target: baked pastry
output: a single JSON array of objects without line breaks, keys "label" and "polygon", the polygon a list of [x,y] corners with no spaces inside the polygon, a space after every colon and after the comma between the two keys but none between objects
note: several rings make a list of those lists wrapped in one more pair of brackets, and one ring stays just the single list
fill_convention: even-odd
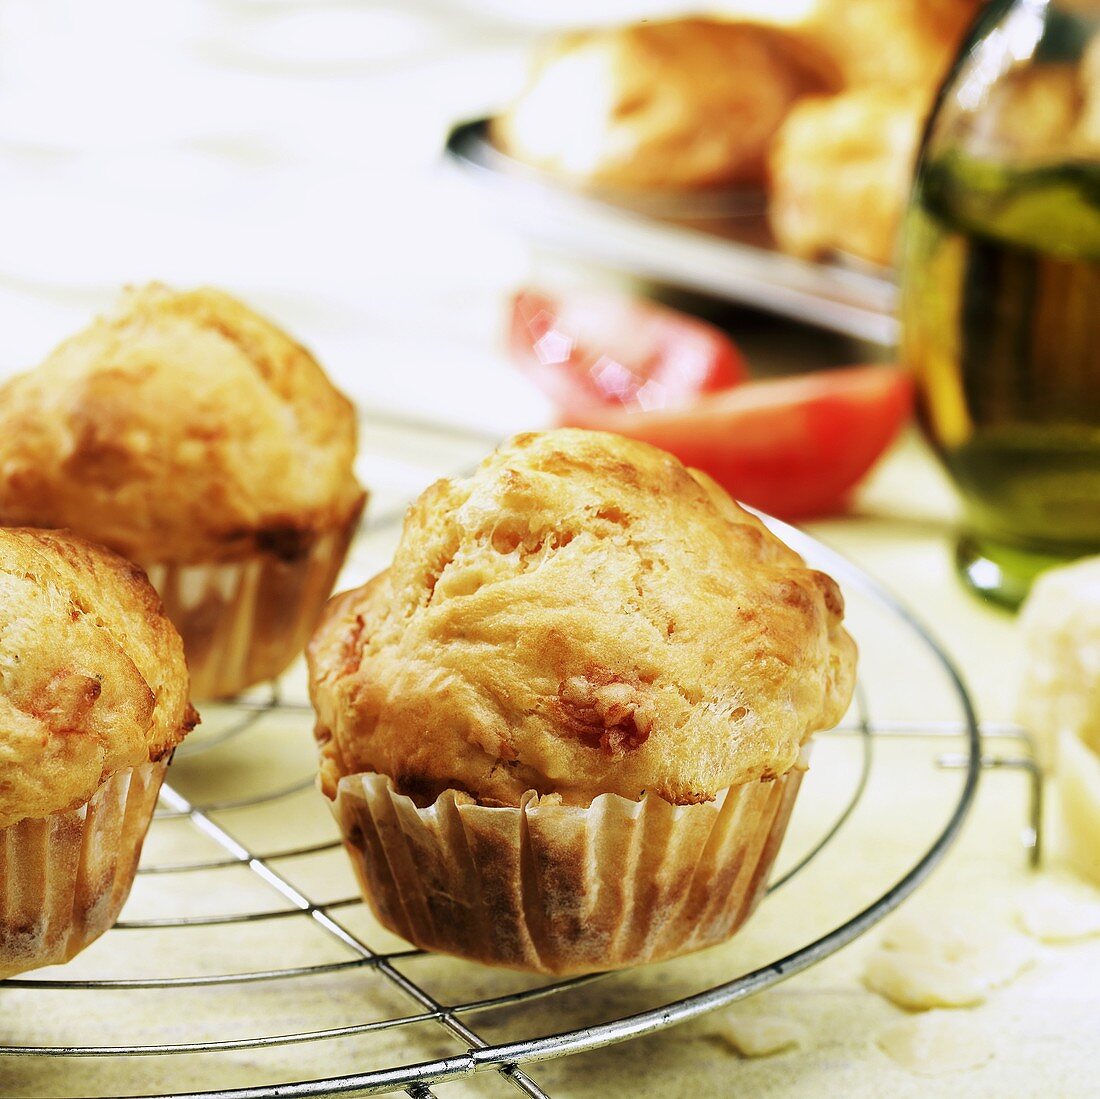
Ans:
[{"label": "baked pastry", "polygon": [[1077,150],[1083,155],[1095,157],[1100,151],[1100,35],[1094,35],[1082,58],[1079,73],[1079,78],[1083,102],[1074,143]]},{"label": "baked pastry", "polygon": [[[841,624],[843,603],[834,581],[809,568],[711,480],[649,445],[602,433],[566,429],[518,436],[489,457],[470,479],[437,482],[411,507],[392,566],[368,584],[332,600],[308,650],[321,760],[321,788],[332,803],[368,899],[384,924],[419,945],[513,967],[560,973],[618,967],[697,949],[725,939],[752,910],[776,853],[800,778],[807,738],[840,719],[853,691],[855,648]],[[602,854],[598,865],[584,858],[596,845]]]},{"label": "baked pastry", "polygon": [[817,0],[807,31],[838,61],[847,87],[875,86],[924,91],[929,99],[943,79],[969,27],[974,21],[986,0]]},{"label": "baked pastry", "polygon": [[861,88],[832,97],[807,99],[796,106],[780,128],[769,155],[768,221],[774,236],[783,250],[809,258],[835,251],[846,252],[882,266],[895,262],[902,219],[908,199],[920,139],[929,102],[924,92],[907,89]]},{"label": "baked pastry", "polygon": [[836,67],[824,51],[794,32],[768,26],[701,19],[683,19],[572,33],[549,43],[536,60],[527,86],[492,126],[493,141],[509,155],[577,184],[617,188],[692,188],[762,183],[766,151],[775,131],[792,106],[802,96],[835,90],[841,85]]},{"label": "baked pastry", "polygon": [[772,233],[783,250],[812,259],[841,251],[882,266],[895,264],[902,219],[909,195],[922,131],[935,94],[984,0],[819,0],[806,30],[837,61],[847,90],[835,97],[806,99],[795,106],[779,128],[768,156],[769,191],[767,213]]},{"label": "baked pastry", "polygon": [[364,494],[353,473],[357,426],[351,404],[333,388],[312,356],[278,329],[226,294],[209,288],[180,293],[155,285],[126,294],[118,310],[61,344],[39,367],[0,386],[0,523],[72,529],[144,566],[185,641],[195,697],[226,696],[281,672],[302,649],[336,578],[361,512]]},{"label": "baked pastry", "polygon": [[69,959],[111,926],[128,895],[143,841],[171,753],[197,720],[188,700],[188,679],[181,640],[141,570],[106,550],[67,533],[0,528],[0,776],[0,977]]},{"label": "baked pastry", "polygon": [[1007,72],[985,92],[982,111],[965,115],[965,132],[958,140],[968,156],[1002,164],[1009,163],[1019,170],[1033,164],[1060,163],[1085,135],[1079,128],[1086,96],[1085,61],[1081,69],[1070,63],[1047,63]]}]

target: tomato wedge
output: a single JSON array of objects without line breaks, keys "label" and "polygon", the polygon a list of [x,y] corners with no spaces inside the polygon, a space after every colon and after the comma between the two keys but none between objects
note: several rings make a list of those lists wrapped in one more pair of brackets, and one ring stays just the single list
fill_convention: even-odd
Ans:
[{"label": "tomato wedge", "polygon": [[675,454],[684,463],[707,472],[738,500],[784,518],[805,518],[841,510],[851,490],[886,449],[908,417],[913,403],[910,375],[895,367],[870,365],[746,383],[719,393],[703,396],[686,409],[651,412],[589,406],[563,410],[562,424],[612,432],[646,441]]},{"label": "tomato wedge", "polygon": [[591,407],[648,410],[682,408],[690,405],[698,394],[732,386],[748,376],[743,358],[728,337],[714,326],[674,310],[639,299],[615,295],[586,293],[558,296],[523,289],[512,300],[508,348],[516,362],[565,414]]}]

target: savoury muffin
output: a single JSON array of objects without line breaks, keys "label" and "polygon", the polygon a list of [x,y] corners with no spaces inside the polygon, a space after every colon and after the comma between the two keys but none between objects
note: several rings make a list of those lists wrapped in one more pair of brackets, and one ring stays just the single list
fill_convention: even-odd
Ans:
[{"label": "savoury muffin", "polygon": [[67,960],[111,926],[128,895],[143,840],[171,752],[197,721],[188,699],[188,679],[181,640],[140,568],[69,533],[5,528],[0,531],[0,917],[0,977]]},{"label": "savoury muffin", "polygon": [[[418,944],[504,965],[559,973],[580,972],[666,957],[723,940],[747,917],[765,882],[794,800],[809,735],[836,722],[850,703],[855,647],[842,625],[843,601],[833,580],[813,570],[711,481],[652,446],[601,433],[563,430],[518,436],[488,458],[471,478],[433,484],[410,510],[392,566],[368,584],[332,600],[308,650],[324,794],[332,801],[366,894],[384,924]],[[598,865],[584,853],[601,850]]]},{"label": "savoury muffin", "polygon": [[929,100],[942,81],[967,32],[986,0],[817,0],[807,31],[838,61],[847,87],[877,86],[923,91]]},{"label": "savoury muffin", "polygon": [[886,267],[896,261],[903,215],[910,191],[922,131],[931,100],[922,89],[860,88],[831,97],[811,98],[798,103],[781,126],[769,154],[770,187],[767,218],[775,238],[785,251],[811,258],[843,252]]},{"label": "savoury muffin", "polygon": [[512,106],[493,122],[493,141],[507,154],[574,183],[624,189],[655,188],[684,189],[761,183],[766,152],[775,130],[800,96],[836,91],[840,85],[838,71],[826,53],[804,37],[775,27],[695,18],[584,31],[557,38],[537,57],[529,82]]},{"label": "savoury muffin", "polygon": [[179,293],[154,285],[126,294],[118,310],[60,345],[39,367],[0,386],[0,523],[70,528],[145,566],[185,641],[196,697],[224,696],[279,673],[300,652],[339,571],[365,497],[353,474],[357,426],[351,404],[333,388],[311,355],[274,326],[223,292],[207,289]]}]

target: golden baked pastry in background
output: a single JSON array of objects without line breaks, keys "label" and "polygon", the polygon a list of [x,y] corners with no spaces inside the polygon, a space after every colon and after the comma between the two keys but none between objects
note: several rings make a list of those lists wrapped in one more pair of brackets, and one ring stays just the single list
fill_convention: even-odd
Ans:
[{"label": "golden baked pastry in background", "polygon": [[562,430],[518,437],[486,460],[471,479],[436,482],[410,510],[392,567],[365,587],[336,598],[310,648],[320,729],[328,736],[325,786],[332,791],[339,773],[379,771],[392,776],[399,790],[430,800],[449,787],[466,791],[483,801],[515,805],[528,789],[583,805],[607,791],[636,799],[649,790],[676,804],[709,800],[726,787],[783,773],[793,765],[808,735],[837,721],[849,702],[854,649],[841,625],[842,603],[835,582],[811,569],[708,480],[704,486],[672,457],[648,445],[600,433]]},{"label": "golden baked pastry in background", "polygon": [[1095,155],[1100,148],[1100,35],[1094,37],[1083,57],[1080,72],[1080,78],[1083,101],[1082,109],[1075,138],[1075,144],[1087,154]]},{"label": "golden baked pastry in background", "polygon": [[795,107],[779,131],[769,157],[770,182],[768,220],[776,240],[784,250],[810,259],[837,250],[886,266],[895,262],[899,236],[929,100],[923,91],[863,87],[834,97],[806,100]]},{"label": "golden baked pastry in background", "polygon": [[574,33],[555,40],[537,57],[529,82],[516,101],[492,124],[493,139],[507,154],[575,183],[618,188],[690,188],[761,183],[770,139],[792,105],[802,96],[835,90],[841,85],[836,67],[825,52],[797,33],[768,26],[701,19],[685,19]]},{"label": "golden baked pastry in background", "polygon": [[768,221],[781,249],[810,259],[841,251],[883,266],[893,265],[923,129],[934,95],[985,0],[819,0],[805,29],[833,56],[843,72],[846,90],[837,96],[803,101],[795,106],[779,130],[769,155]]},{"label": "golden baked pastry in background", "polygon": [[966,131],[962,140],[968,156],[1013,163],[1017,168],[1024,168],[1031,162],[1060,161],[1075,142],[1075,132],[1085,104],[1084,72],[1072,64],[1040,64],[1033,67],[1022,67],[1004,74],[987,93],[982,112],[966,116]]},{"label": "golden baked pastry in background", "polygon": [[835,582],[812,569],[710,480],[649,445],[602,433],[565,429],[517,436],[484,461],[472,477],[433,484],[410,510],[392,566],[364,587],[334,598],[308,649],[323,791],[330,800],[366,898],[383,924],[416,944],[495,964],[552,973],[581,973],[669,957],[723,941],[745,920],[763,891],[799,785],[807,738],[841,718],[853,691],[855,647],[842,625],[843,603]]},{"label": "golden baked pastry in background", "polygon": [[112,925],[127,895],[170,753],[195,723],[182,644],[142,571],[120,557],[67,533],[0,528],[0,840],[0,977],[68,959]]},{"label": "golden baked pastry in background", "polygon": [[365,497],[353,473],[357,427],[352,405],[330,383],[312,356],[283,332],[228,295],[210,288],[178,293],[157,285],[126,293],[118,309],[60,345],[39,367],[0,386],[0,523],[70,528],[145,566],[186,642],[196,696],[226,695],[281,671],[302,647],[339,569]]},{"label": "golden baked pastry in background", "polygon": [[946,74],[966,32],[986,0],[818,0],[807,28],[839,63],[846,85],[924,89],[930,97]]}]

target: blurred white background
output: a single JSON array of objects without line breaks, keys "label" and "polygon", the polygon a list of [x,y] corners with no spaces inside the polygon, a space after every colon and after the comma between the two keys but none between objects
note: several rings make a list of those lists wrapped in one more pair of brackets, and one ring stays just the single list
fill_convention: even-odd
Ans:
[{"label": "blurred white background", "polygon": [[[469,185],[441,164],[440,150],[452,122],[487,113],[507,99],[523,77],[525,56],[536,36],[554,27],[658,15],[695,5],[632,0],[154,0],[0,0],[0,374],[25,369],[111,301],[119,285],[156,279],[182,286],[212,283],[236,292],[311,345],[334,377],[364,404],[506,431],[543,420],[546,408],[495,352],[502,295],[528,272],[528,252],[475,201]],[[806,6],[805,0],[743,0],[710,9],[788,17]]]}]

